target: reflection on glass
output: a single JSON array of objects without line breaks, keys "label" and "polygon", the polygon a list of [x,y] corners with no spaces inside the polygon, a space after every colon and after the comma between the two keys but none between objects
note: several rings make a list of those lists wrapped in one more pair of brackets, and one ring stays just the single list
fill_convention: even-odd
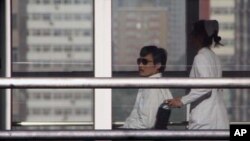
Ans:
[{"label": "reflection on glass", "polygon": [[[112,34],[113,66],[112,68],[114,72],[125,71],[138,71],[136,61],[139,56],[140,49],[145,45],[156,45],[166,49],[168,53],[168,57],[166,71],[173,70],[175,71],[186,70],[186,43],[185,18],[186,10],[185,6],[186,0],[112,0]],[[131,111],[135,102],[136,95],[138,90],[136,89],[113,89],[112,102],[113,122],[122,122],[130,115],[128,115]],[[170,120],[176,122],[185,121],[186,117],[185,107],[182,109],[174,110]],[[185,90],[173,90],[172,92],[174,96],[181,96],[185,94]],[[128,75],[125,77],[132,77]]]},{"label": "reflection on glass", "polygon": [[12,31],[13,65],[13,71],[16,72],[22,71],[23,72],[28,72],[65,71],[93,71],[93,41],[92,43],[93,37],[92,0],[69,0],[65,1],[61,0],[57,1],[35,0],[27,0],[27,3],[16,0],[12,0]]},{"label": "reflection on glass", "polygon": [[[219,33],[222,38],[222,42],[224,45],[224,47],[216,48],[214,52],[219,55],[222,62],[224,71],[249,71],[250,70],[249,63],[250,58],[249,57],[250,50],[249,47],[249,39],[248,37],[250,32],[247,28],[249,24],[249,20],[247,20],[249,16],[249,1],[231,0],[200,0],[200,19],[218,19],[220,26],[220,33]],[[224,89],[225,97],[226,102],[227,100],[228,107],[227,105],[230,121],[234,122],[247,121],[250,119],[249,102],[249,89]],[[242,72],[243,76],[244,72]]]},{"label": "reflection on glass", "polygon": [[168,57],[167,70],[185,70],[186,54],[186,46],[185,21],[185,0],[119,0],[112,0],[112,32],[113,38],[112,36],[113,60],[113,71],[132,71],[137,70],[136,61],[135,61],[140,49],[145,45],[156,45],[165,48],[168,52]]},{"label": "reflection on glass", "polygon": [[[29,76],[29,72],[64,72],[64,73],[76,71],[93,71],[93,0],[28,0],[24,1],[16,0],[12,0],[12,67],[13,73],[22,72]],[[82,121],[93,122],[93,90],[89,89],[18,89],[13,91],[13,98],[12,102],[13,106],[13,112],[12,114],[14,122],[25,122],[54,121],[58,122],[77,121]],[[93,128],[93,124],[89,127],[29,127],[29,129],[62,129],[70,128],[74,129]]]}]

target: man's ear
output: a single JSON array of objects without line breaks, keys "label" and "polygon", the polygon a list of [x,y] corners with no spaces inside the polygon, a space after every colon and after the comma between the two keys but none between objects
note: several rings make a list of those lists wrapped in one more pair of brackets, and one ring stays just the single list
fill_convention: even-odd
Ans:
[{"label": "man's ear", "polygon": [[158,71],[161,67],[161,63],[158,63],[155,65],[156,67]]}]

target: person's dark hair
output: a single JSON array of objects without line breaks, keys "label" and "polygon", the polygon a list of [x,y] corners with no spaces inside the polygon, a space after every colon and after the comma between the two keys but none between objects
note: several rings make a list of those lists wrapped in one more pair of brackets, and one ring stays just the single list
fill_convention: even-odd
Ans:
[{"label": "person's dark hair", "polygon": [[160,63],[161,65],[160,70],[159,68],[159,72],[164,72],[166,66],[167,58],[167,51],[165,49],[157,47],[158,46],[151,45],[149,46],[145,46],[141,49],[140,54],[141,57],[145,57],[146,55],[151,54],[153,58],[154,64]]},{"label": "person's dark hair", "polygon": [[[196,22],[193,25],[193,29],[191,33],[193,35],[197,37],[197,36],[201,36],[205,38],[203,38],[203,44],[201,44],[205,47],[210,47],[212,44],[214,40],[215,43],[215,47],[220,46],[218,45],[222,46],[224,45],[220,43],[221,39],[221,38],[222,37],[218,36],[219,28],[213,31],[212,35],[209,36],[206,30],[205,23],[209,21],[210,20],[200,20]],[[217,22],[217,26],[219,26],[217,21],[213,20],[213,21]]]},{"label": "person's dark hair", "polygon": [[214,40],[215,44],[215,47],[219,46],[223,46],[224,45],[220,43],[221,39],[220,35],[219,37],[218,35],[218,31],[217,32],[216,30],[212,36]]}]

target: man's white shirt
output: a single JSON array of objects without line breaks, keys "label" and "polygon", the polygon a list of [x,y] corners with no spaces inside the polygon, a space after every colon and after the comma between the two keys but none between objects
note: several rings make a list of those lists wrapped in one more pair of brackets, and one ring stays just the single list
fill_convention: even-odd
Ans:
[{"label": "man's white shirt", "polygon": [[[136,101],[132,111],[130,114],[130,116],[126,119],[125,123],[121,128],[143,129],[149,129],[153,127],[155,123],[156,117],[157,112],[159,107],[163,102],[164,100],[168,99],[172,99],[173,97],[169,89],[163,88],[157,88],[153,89],[152,88],[148,89],[139,89],[137,95]],[[151,76],[150,77],[150,78],[157,77],[162,77],[161,73],[158,73]]]}]

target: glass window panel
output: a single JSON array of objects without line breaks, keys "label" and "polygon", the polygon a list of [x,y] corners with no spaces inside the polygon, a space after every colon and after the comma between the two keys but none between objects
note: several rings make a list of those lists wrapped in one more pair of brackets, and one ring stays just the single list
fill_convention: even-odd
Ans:
[{"label": "glass window panel", "polygon": [[227,108],[229,116],[230,122],[249,122],[250,117],[250,113],[249,106],[250,106],[249,101],[249,89],[224,89],[224,98]]},{"label": "glass window panel", "polygon": [[[12,28],[12,73],[15,74],[27,76],[46,76],[47,72],[50,76],[59,72],[60,77],[71,76],[75,76],[75,72],[85,72],[89,73],[93,76],[93,4],[93,0],[81,0],[81,2],[74,0],[59,1],[57,0],[38,0],[40,1],[30,0],[26,3],[22,2],[19,0],[12,0],[12,18],[14,22]],[[12,122],[89,122],[93,123],[93,90],[91,89],[12,89],[13,94],[12,103],[13,107],[12,111]],[[17,127],[12,127],[15,129],[39,129],[43,130],[48,129],[88,129],[93,128],[93,124],[88,126],[58,126],[60,127],[51,126]],[[84,34],[80,32],[78,31],[84,31]]]},{"label": "glass window panel", "polygon": [[[250,33],[249,26],[249,13],[250,1],[230,0],[200,0],[200,19],[214,19],[218,20],[220,28],[219,34],[222,38],[222,42],[224,46],[214,49],[215,53],[219,56],[222,62],[224,71],[242,71],[243,72],[239,75],[243,75],[250,70],[250,58],[249,39],[248,37]],[[250,119],[249,107],[248,97],[249,91],[248,89],[225,89],[225,98],[227,105],[230,121],[237,122],[246,121]],[[235,77],[235,73],[231,72],[231,77]]]},{"label": "glass window panel", "polygon": [[[113,72],[115,72],[119,75],[119,71],[126,71],[119,76],[126,77],[135,77],[135,75],[129,75],[131,71],[138,71],[136,60],[139,56],[140,49],[145,45],[156,45],[166,49],[168,53],[168,58],[167,62],[166,73],[169,71],[186,71],[186,29],[185,25],[186,21],[185,19],[186,11],[186,0],[117,0],[112,0],[112,44],[113,62],[112,66]],[[113,122],[124,122],[129,115],[134,105],[138,89],[113,89],[112,100]],[[180,122],[185,121],[186,117],[185,107],[182,109],[174,110],[170,120],[174,122]],[[174,96],[181,96],[185,94],[185,90],[171,90]],[[183,126],[176,127],[172,127],[175,129],[180,128],[186,128]]]},{"label": "glass window panel", "polygon": [[167,50],[168,54],[167,70],[172,70],[176,71],[181,70],[185,70],[186,58],[186,36],[185,17],[186,11],[185,4],[185,0],[119,0],[113,0],[112,3],[112,28],[113,66],[113,71],[137,71],[136,60],[141,47],[145,45],[156,45],[164,48]]},{"label": "glass window panel", "polygon": [[[31,2],[26,3],[20,2],[17,0],[13,0],[12,7],[12,17],[13,21],[12,32],[12,38],[13,50],[17,50],[13,54],[17,59],[12,61],[13,72],[52,72],[52,71],[56,72],[61,71],[61,72],[82,71],[93,71],[93,36],[92,32],[93,28],[93,15],[92,0],[87,0],[81,3],[75,3],[75,0],[68,0],[63,3],[57,8],[53,2],[41,1],[47,4],[39,4]],[[63,47],[68,46],[72,48],[76,46],[81,49],[76,52],[72,50],[68,50],[65,52],[59,52],[52,49],[55,47]],[[72,67],[65,69],[65,67],[73,64],[78,66],[76,67]],[[37,68],[37,64],[42,65],[44,68]],[[58,64],[64,64],[59,67]],[[84,4],[87,2],[92,4]],[[37,52],[33,51],[37,49]],[[82,34],[79,32],[82,31]]]},{"label": "glass window panel", "polygon": [[231,100],[229,104],[230,107],[228,108],[231,108],[230,112],[231,120],[234,121],[240,121],[249,122],[250,116],[250,112],[249,107],[250,105],[248,99],[249,101],[249,89],[236,89],[236,90],[231,92],[232,94]]}]

